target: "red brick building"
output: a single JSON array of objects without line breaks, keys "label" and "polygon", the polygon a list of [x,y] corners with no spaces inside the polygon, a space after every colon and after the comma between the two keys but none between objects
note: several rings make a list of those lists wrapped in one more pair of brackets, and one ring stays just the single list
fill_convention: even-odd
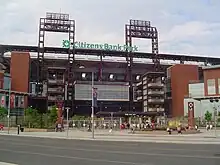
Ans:
[{"label": "red brick building", "polygon": [[217,66],[212,66],[203,68],[204,80],[204,88],[205,96],[216,96],[220,95],[220,67],[219,65]]},{"label": "red brick building", "polygon": [[184,114],[184,97],[188,95],[189,91],[188,90],[188,85],[190,81],[195,80],[199,80],[199,75],[198,66],[196,65],[176,64],[178,65],[171,66],[171,67],[167,69],[167,77],[168,77],[171,95],[170,106],[171,109],[170,116],[174,117],[183,116]]},{"label": "red brick building", "polygon": [[[15,91],[27,93],[29,92],[29,82],[30,60],[30,55],[29,53],[19,52],[12,52],[11,55],[11,68],[10,72],[11,76],[11,88],[14,92]],[[27,106],[27,100],[28,100],[27,96],[24,98],[25,102],[25,106]]]},{"label": "red brick building", "polygon": [[[1,100],[6,100],[6,96],[8,95],[9,90],[11,90],[11,97],[10,95],[11,101],[11,108],[15,107],[14,106],[15,99],[15,95],[24,96],[24,97],[22,100],[23,107],[27,107],[28,105],[28,101],[27,94],[29,90],[29,74],[30,58],[30,54],[28,53],[13,52],[11,53],[10,68],[10,74],[6,74],[4,70],[1,70],[0,73],[0,86],[1,92],[0,90],[1,96]],[[5,104],[1,106],[7,106],[8,108],[7,103],[2,103]],[[9,79],[6,79],[6,77],[9,77]]]}]

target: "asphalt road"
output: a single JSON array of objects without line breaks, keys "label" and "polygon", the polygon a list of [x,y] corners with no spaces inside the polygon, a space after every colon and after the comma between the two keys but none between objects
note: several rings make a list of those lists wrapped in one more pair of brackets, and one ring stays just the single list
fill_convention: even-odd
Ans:
[{"label": "asphalt road", "polygon": [[67,140],[58,139],[36,138],[25,137],[5,136],[0,136],[0,162],[5,162],[20,165],[172,165],[220,165],[220,145],[208,145],[194,144],[190,145],[186,144],[170,144],[148,143],[142,143],[134,142],[130,143],[126,142],[115,142],[93,141]]}]

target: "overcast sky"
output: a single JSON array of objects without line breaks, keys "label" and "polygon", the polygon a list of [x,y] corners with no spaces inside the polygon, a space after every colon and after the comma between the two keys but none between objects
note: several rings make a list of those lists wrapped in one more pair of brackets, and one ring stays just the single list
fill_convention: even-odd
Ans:
[{"label": "overcast sky", "polygon": [[[76,41],[85,41],[91,43],[101,43],[124,44],[124,25],[129,22],[129,19],[134,19],[149,20],[153,26],[156,26],[159,32],[159,53],[170,53],[193,54],[211,56],[219,56],[220,48],[220,0],[0,0],[0,44],[14,44],[37,45],[38,41],[38,26],[40,17],[44,17],[46,12],[60,12],[70,14],[70,17],[76,21]],[[61,46],[62,39],[67,39],[69,36],[52,33],[47,33],[46,38],[46,46]],[[134,44],[138,46],[140,51],[151,52],[150,45],[150,40],[142,40],[134,39]]]}]

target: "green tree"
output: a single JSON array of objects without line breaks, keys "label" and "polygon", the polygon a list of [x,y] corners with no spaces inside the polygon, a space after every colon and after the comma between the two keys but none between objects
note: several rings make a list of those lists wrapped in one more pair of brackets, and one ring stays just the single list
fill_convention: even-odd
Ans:
[{"label": "green tree", "polygon": [[205,115],[205,119],[208,123],[209,122],[212,120],[212,113],[208,111],[206,111]]},{"label": "green tree", "polygon": [[53,106],[51,110],[50,110],[48,114],[49,118],[49,122],[53,125],[56,123],[58,116],[57,111],[57,107],[55,106]]},{"label": "green tree", "polygon": [[4,118],[7,114],[8,112],[8,110],[6,108],[2,107],[0,107],[0,119]]},{"label": "green tree", "polygon": [[25,110],[25,125],[28,126],[30,125],[32,128],[42,128],[44,124],[43,125],[42,114],[41,114],[37,111],[39,110],[29,107],[26,109]]}]

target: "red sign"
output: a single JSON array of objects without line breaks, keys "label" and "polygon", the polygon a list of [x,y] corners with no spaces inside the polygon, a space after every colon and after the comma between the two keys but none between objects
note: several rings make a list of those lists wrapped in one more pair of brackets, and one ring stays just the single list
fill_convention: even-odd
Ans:
[{"label": "red sign", "polygon": [[1,107],[4,107],[5,105],[5,96],[2,96],[1,99]]},{"label": "red sign", "polygon": [[188,110],[190,111],[194,110],[194,102],[188,102]]},{"label": "red sign", "polygon": [[194,119],[194,102],[188,102],[188,124],[190,127],[194,127],[195,124]]},{"label": "red sign", "polygon": [[10,108],[14,108],[15,95],[12,94],[10,97]]}]

